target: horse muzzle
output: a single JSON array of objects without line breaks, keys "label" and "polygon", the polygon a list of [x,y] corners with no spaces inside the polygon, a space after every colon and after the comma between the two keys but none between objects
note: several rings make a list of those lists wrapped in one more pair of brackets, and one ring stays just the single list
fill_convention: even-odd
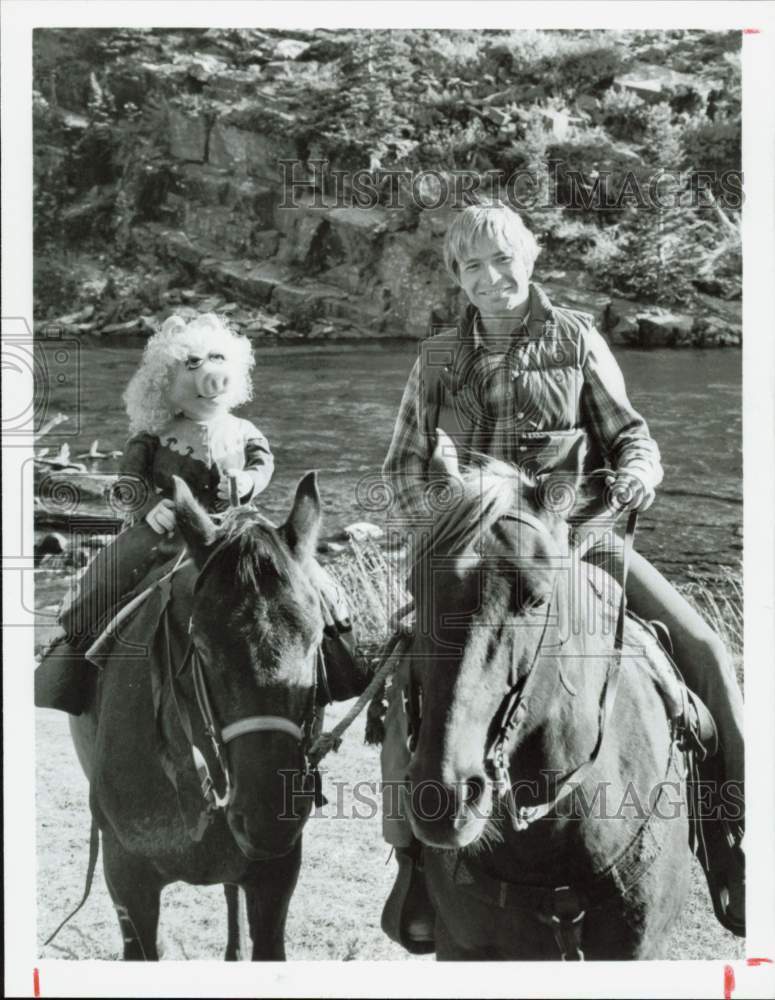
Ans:
[{"label": "horse muzzle", "polygon": [[286,856],[294,849],[302,830],[302,824],[295,825],[292,830],[289,823],[283,824],[280,834],[274,833],[268,835],[265,831],[252,829],[245,814],[232,808],[227,810],[226,817],[230,831],[241,853],[251,861],[266,861],[278,859]]},{"label": "horse muzzle", "polygon": [[429,779],[412,781],[408,791],[410,823],[417,838],[428,845],[440,848],[459,849],[476,841],[482,834],[489,820],[492,808],[492,784],[483,777],[473,776],[454,783],[445,783]]}]

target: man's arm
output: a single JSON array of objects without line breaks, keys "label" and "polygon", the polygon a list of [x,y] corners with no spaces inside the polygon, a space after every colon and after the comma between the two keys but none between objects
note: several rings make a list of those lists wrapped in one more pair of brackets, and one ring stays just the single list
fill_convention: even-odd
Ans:
[{"label": "man's arm", "polygon": [[582,408],[594,434],[608,455],[616,472],[631,473],[638,478],[646,491],[652,493],[662,480],[663,473],[658,446],[650,435],[646,421],[634,408],[628,398],[621,370],[605,340],[593,326],[583,332],[585,356],[583,364],[584,384],[582,391]]},{"label": "man's arm", "polygon": [[423,395],[421,360],[418,358],[409,376],[398,411],[391,442],[382,470],[394,493],[393,513],[409,519],[415,519],[423,510],[425,505],[423,500],[430,452],[430,443],[425,425],[425,401]]}]

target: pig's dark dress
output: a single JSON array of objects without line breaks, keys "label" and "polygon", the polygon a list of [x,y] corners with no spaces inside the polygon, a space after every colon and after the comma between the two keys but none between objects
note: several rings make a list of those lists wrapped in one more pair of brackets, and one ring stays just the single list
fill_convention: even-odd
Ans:
[{"label": "pig's dark dress", "polygon": [[264,490],[273,475],[273,458],[265,436],[248,421],[226,414],[204,424],[179,415],[156,434],[141,433],[128,440],[120,469],[121,475],[112,489],[118,505],[128,512],[126,527],[91,561],[78,584],[77,591],[59,613],[64,635],[49,648],[35,672],[35,703],[40,707],[57,708],[80,715],[92,671],[82,655],[124,604],[172,566],[185,546],[177,531],[168,536],[157,534],[144,518],[162,499],[173,497],[173,475],[184,479],[195,497],[210,514],[224,509],[228,504],[216,495],[222,473],[234,469],[248,472],[254,482],[251,491],[240,498],[244,504]]}]

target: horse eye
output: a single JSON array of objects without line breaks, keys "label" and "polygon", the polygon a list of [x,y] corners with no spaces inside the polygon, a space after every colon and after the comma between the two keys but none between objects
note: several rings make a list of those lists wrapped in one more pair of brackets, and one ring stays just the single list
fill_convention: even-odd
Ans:
[{"label": "horse eye", "polygon": [[548,598],[541,590],[536,590],[531,587],[530,582],[518,573],[514,582],[512,594],[512,612],[516,613],[536,610],[546,605]]}]

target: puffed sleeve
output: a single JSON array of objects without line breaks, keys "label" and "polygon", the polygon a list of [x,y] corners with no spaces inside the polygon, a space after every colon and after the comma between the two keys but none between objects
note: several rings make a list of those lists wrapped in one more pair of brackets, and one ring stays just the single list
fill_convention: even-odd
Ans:
[{"label": "puffed sleeve", "polygon": [[154,490],[153,475],[153,466],[155,454],[159,444],[159,437],[148,433],[140,433],[130,438],[125,446],[119,469],[119,476],[111,488],[111,502],[113,507],[124,512],[129,523],[137,523],[160,501]]},{"label": "puffed sleeve", "polygon": [[244,471],[250,474],[253,481],[253,489],[247,497],[240,498],[244,502],[253,498],[262,492],[268,485],[272,477],[274,469],[274,460],[266,437],[249,421],[243,419],[242,424],[243,429],[245,460]]}]

